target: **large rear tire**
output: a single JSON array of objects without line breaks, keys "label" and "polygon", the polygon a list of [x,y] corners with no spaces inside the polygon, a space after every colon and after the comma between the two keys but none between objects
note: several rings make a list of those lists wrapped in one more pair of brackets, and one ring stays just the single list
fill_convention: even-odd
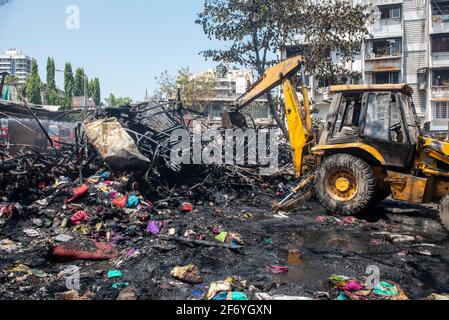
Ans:
[{"label": "large rear tire", "polygon": [[442,200],[440,205],[439,216],[440,221],[444,228],[449,232],[449,196],[445,196]]},{"label": "large rear tire", "polygon": [[356,215],[361,213],[369,207],[374,201],[377,195],[377,177],[370,165],[361,159],[351,155],[345,154],[338,154],[329,157],[324,160],[321,165],[316,176],[315,185],[316,196],[322,205],[331,213],[341,215]]}]

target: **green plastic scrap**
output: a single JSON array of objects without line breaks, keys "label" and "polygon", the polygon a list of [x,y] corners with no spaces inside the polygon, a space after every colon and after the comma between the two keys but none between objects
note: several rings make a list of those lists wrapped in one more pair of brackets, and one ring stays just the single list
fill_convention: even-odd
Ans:
[{"label": "green plastic scrap", "polygon": [[114,289],[121,289],[125,288],[129,286],[129,283],[127,282],[117,282],[119,283],[114,283],[112,287]]},{"label": "green plastic scrap", "polygon": [[228,234],[228,232],[221,232],[215,239],[218,241],[222,243],[225,243],[226,242],[226,238]]},{"label": "green plastic scrap", "polygon": [[345,293],[340,293],[338,297],[337,296],[337,301],[345,301],[350,299],[346,296],[346,295]]},{"label": "green plastic scrap", "polygon": [[245,301],[249,300],[246,294],[242,292],[232,292],[231,295],[232,300],[235,301]]},{"label": "green plastic scrap", "polygon": [[334,275],[332,275],[329,279],[329,280],[332,284],[336,284],[349,280],[349,278],[344,276]]},{"label": "green plastic scrap", "polygon": [[378,285],[377,285],[373,291],[375,294],[387,296],[392,296],[400,294],[396,286],[388,283],[386,282],[382,282]]},{"label": "green plastic scrap", "polygon": [[123,274],[122,273],[120,270],[112,270],[108,272],[108,278],[110,279],[117,278],[121,278]]}]

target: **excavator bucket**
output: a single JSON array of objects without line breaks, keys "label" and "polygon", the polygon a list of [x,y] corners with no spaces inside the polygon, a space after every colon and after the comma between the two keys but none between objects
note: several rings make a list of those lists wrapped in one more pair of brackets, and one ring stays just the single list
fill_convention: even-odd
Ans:
[{"label": "excavator bucket", "polygon": [[240,128],[245,128],[247,127],[247,123],[244,115],[239,112],[235,111],[231,112],[225,111],[222,117],[222,125],[225,129]]}]

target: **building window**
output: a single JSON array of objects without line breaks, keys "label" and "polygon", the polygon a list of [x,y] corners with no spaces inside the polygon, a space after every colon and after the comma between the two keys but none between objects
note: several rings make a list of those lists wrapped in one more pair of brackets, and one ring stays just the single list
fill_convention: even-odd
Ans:
[{"label": "building window", "polygon": [[449,52],[449,36],[444,34],[442,35],[434,35],[432,38],[432,52],[434,53]]},{"label": "building window", "polygon": [[432,85],[435,87],[449,87],[449,69],[443,69],[441,70],[434,70],[433,73]]},{"label": "building window", "polygon": [[449,15],[449,1],[432,1],[432,15],[434,16],[438,16]]},{"label": "building window", "polygon": [[396,72],[381,72],[375,73],[374,80],[375,78],[375,84],[398,84],[399,82],[399,78],[400,72],[398,71]]},{"label": "building window", "polygon": [[449,119],[449,102],[443,101],[441,102],[433,102],[433,115],[434,119],[442,120],[446,120]]},{"label": "building window", "polygon": [[401,18],[401,6],[383,6],[385,7],[380,7],[381,17],[382,21],[384,19],[397,19]]},{"label": "building window", "polygon": [[374,57],[397,56],[400,56],[402,52],[401,38],[397,38],[395,39],[387,39],[373,40],[372,45],[372,52],[374,55]]}]

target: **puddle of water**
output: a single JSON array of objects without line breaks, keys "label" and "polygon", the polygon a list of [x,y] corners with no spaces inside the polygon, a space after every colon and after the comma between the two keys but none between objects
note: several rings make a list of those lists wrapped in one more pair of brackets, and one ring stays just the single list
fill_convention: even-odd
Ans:
[{"label": "puddle of water", "polygon": [[370,251],[370,242],[372,239],[371,235],[367,233],[350,233],[346,231],[339,232],[335,231],[323,231],[315,230],[313,231],[309,230],[307,231],[299,231],[294,233],[290,238],[291,243],[305,248],[310,250],[325,251],[329,248],[336,249],[342,249],[349,252],[366,253]]},{"label": "puddle of water", "polygon": [[288,264],[291,266],[298,266],[302,264],[303,262],[302,255],[300,251],[298,250],[289,250],[288,255]]}]

